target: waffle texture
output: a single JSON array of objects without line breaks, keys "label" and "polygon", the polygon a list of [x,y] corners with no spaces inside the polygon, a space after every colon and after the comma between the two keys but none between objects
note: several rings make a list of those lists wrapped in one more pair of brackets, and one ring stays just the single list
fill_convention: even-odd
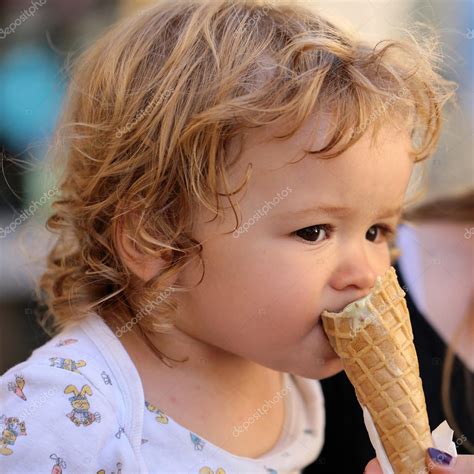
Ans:
[{"label": "waffle texture", "polygon": [[347,306],[339,313],[324,311],[322,315],[323,326],[333,348],[342,360],[344,369],[355,390],[359,403],[367,408],[374,422],[376,429],[395,474],[412,474],[425,472],[425,457],[426,449],[433,445],[426,409],[425,399],[419,372],[418,360],[413,342],[413,335],[404,292],[399,285],[393,265],[383,276],[378,278],[370,295]]}]

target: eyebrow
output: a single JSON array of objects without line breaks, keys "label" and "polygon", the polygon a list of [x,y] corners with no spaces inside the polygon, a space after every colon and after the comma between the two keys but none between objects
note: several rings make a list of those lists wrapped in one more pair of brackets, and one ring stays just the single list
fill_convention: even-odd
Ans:
[{"label": "eyebrow", "polygon": [[[281,217],[303,217],[307,215],[322,214],[330,215],[334,215],[338,217],[344,217],[353,212],[352,208],[342,206],[328,205],[323,204],[313,207],[300,210],[290,211],[283,213],[275,215]],[[386,218],[398,215],[401,213],[402,209],[399,205],[398,207],[383,210],[378,214],[378,218]]]}]

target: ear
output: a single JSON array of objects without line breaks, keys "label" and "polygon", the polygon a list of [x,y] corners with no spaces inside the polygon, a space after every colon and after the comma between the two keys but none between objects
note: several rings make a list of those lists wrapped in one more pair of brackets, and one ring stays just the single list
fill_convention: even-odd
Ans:
[{"label": "ear", "polygon": [[77,388],[72,384],[70,384],[64,389],[64,393],[66,394],[72,392],[73,392],[76,397],[79,392]]},{"label": "ear", "polygon": [[[116,231],[116,241],[118,253],[121,260],[131,272],[144,282],[146,282],[160,273],[169,263],[169,250],[165,249],[160,257],[153,257],[138,250],[134,241],[133,234],[126,229],[131,228],[126,225],[125,218],[121,218],[117,224]],[[132,230],[136,226],[131,226]]]},{"label": "ear", "polygon": [[80,395],[84,397],[85,399],[84,394],[90,395],[88,396],[92,395],[92,391],[90,386],[86,384],[86,385],[83,386],[80,392]]}]

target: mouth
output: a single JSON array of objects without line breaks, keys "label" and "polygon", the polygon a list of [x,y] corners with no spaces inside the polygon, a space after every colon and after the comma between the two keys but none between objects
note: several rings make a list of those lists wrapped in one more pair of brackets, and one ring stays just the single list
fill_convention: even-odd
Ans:
[{"label": "mouth", "polygon": [[325,339],[328,343],[329,345],[329,339],[324,328],[321,315],[319,315],[319,317],[316,323],[315,327],[319,329],[320,329],[323,334]]},{"label": "mouth", "polygon": [[321,314],[318,318],[317,323],[316,321],[315,327],[320,328],[323,332],[326,337],[326,333],[325,333],[322,321],[322,319]]},{"label": "mouth", "polygon": [[322,317],[320,313],[317,317],[317,319],[315,325],[316,326],[320,325],[321,327],[322,325]]}]

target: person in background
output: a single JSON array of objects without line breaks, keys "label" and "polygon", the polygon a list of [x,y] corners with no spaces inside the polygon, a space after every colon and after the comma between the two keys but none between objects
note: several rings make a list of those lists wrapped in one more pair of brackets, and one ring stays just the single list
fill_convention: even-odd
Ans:
[{"label": "person in background", "polygon": [[414,164],[428,158],[435,149],[440,132],[443,106],[453,97],[455,85],[438,74],[439,55],[432,55],[434,39],[384,42],[380,50],[341,30],[316,12],[295,3],[219,0],[177,2],[167,0],[119,23],[89,47],[75,63],[59,128],[56,169],[62,172],[47,228],[58,236],[48,255],[38,287],[54,337],[0,378],[1,472],[49,472],[56,465],[67,465],[67,472],[258,473],[294,474],[315,460],[323,444],[325,419],[324,402],[318,380],[341,371],[341,364],[324,334],[319,314],[324,310],[336,311],[370,292],[376,278],[390,267],[389,247]]},{"label": "person in background", "polygon": [[[474,334],[473,262],[474,252],[474,189],[469,189],[461,193],[437,199],[410,209],[403,214],[397,237],[392,252],[392,262],[396,270],[400,285],[405,291],[425,394],[430,425],[433,430],[445,419],[454,431],[453,439],[459,455],[474,454],[474,350],[473,346]],[[326,425],[326,441],[320,456],[314,463],[306,468],[304,472],[332,473],[339,472],[362,472],[366,464],[375,454],[366,431],[362,415],[353,388],[343,371],[335,376],[321,381],[324,394],[328,419],[338,418],[338,422]],[[339,456],[341,446],[345,446],[345,456]],[[474,472],[472,461],[469,472]]]}]

